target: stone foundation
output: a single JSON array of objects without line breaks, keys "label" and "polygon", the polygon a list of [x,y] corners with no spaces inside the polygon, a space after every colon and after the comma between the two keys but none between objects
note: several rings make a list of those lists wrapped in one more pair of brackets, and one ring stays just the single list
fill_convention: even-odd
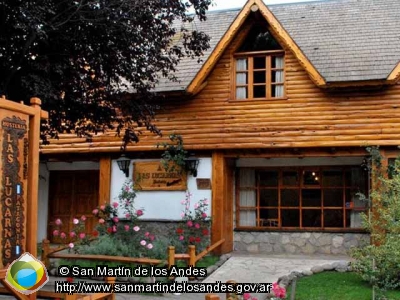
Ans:
[{"label": "stone foundation", "polygon": [[348,254],[350,248],[364,245],[370,243],[370,235],[362,233],[333,233],[311,232],[234,232],[234,250],[239,251],[252,253],[295,254]]}]

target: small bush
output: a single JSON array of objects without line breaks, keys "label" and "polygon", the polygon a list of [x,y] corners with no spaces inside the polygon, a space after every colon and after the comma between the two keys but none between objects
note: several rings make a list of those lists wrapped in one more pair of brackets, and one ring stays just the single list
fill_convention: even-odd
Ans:
[{"label": "small bush", "polygon": [[172,245],[176,247],[176,252],[186,253],[189,245],[195,245],[197,254],[202,251],[210,244],[210,228],[211,220],[207,213],[209,202],[207,199],[203,199],[194,204],[194,211],[190,211],[191,194],[187,192],[185,200],[181,200],[181,204],[185,207],[184,208],[181,214],[182,220],[180,224],[176,230],[176,234],[171,241]]}]

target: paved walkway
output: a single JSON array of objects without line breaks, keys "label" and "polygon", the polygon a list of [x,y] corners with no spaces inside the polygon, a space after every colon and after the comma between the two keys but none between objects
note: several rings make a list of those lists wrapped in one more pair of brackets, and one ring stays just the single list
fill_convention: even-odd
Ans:
[{"label": "paved walkway", "polygon": [[[238,283],[269,283],[276,282],[280,276],[289,275],[292,271],[296,271],[300,272],[309,270],[313,267],[340,261],[349,261],[349,257],[339,256],[325,256],[321,255],[307,256],[283,255],[265,255],[233,253],[231,258],[227,260],[224,264],[202,282],[207,283],[225,282],[229,280],[234,280]],[[117,294],[117,300],[135,299],[140,300],[168,300],[172,299],[179,300],[205,300],[205,294],[200,294],[188,293],[179,295],[165,294],[162,296],[157,296],[133,294]],[[54,282],[57,278],[52,278],[47,287],[50,290],[54,290]],[[0,299],[13,299],[12,297],[0,295]],[[225,300],[225,294],[218,294],[221,298]],[[258,295],[259,299],[264,299],[265,295]]]}]

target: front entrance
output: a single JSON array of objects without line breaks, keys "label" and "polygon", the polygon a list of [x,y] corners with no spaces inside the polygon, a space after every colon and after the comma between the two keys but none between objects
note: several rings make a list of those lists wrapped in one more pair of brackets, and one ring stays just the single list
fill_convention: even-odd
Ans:
[{"label": "front entrance", "polygon": [[79,218],[83,215],[87,216],[86,225],[86,233],[92,232],[97,223],[91,211],[98,206],[99,182],[99,170],[86,170],[84,171],[51,171],[50,176],[49,201],[49,215],[48,238],[53,243],[59,243],[66,242],[54,237],[53,238],[54,223],[56,219],[60,218],[63,224],[61,229],[68,235],[73,226],[72,222],[74,218]]}]

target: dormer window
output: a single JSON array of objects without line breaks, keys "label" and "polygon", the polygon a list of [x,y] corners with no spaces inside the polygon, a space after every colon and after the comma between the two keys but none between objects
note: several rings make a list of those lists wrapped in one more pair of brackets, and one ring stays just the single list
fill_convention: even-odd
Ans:
[{"label": "dormer window", "polygon": [[284,61],[284,51],[268,31],[261,28],[255,28],[235,54],[235,95],[237,100],[242,100],[249,99],[253,100],[264,99],[277,99],[285,97],[285,84]]}]

